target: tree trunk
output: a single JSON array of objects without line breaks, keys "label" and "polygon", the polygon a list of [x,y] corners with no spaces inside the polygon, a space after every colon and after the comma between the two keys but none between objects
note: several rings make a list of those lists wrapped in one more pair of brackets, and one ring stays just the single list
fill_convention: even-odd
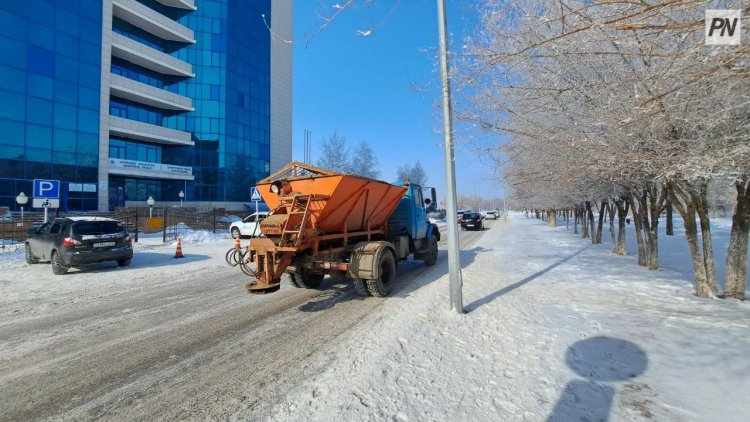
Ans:
[{"label": "tree trunk", "polygon": [[692,196],[686,192],[676,184],[673,183],[671,191],[673,205],[683,218],[686,240],[688,244],[694,270],[696,295],[701,298],[716,297],[717,293],[715,282],[715,277],[707,277],[705,261],[702,255],[698,239],[697,225],[695,219],[696,212]]},{"label": "tree trunk", "polygon": [[716,278],[710,224],[708,203],[707,200],[707,181],[703,181],[697,185],[696,189],[691,189],[691,194],[693,195],[696,212],[699,218],[701,234],[701,242],[703,249],[703,259],[708,286],[713,286],[715,294],[716,290]]},{"label": "tree trunk", "polygon": [[597,234],[596,243],[601,245],[602,241],[602,236],[603,224],[604,216],[606,212],[607,202],[604,201],[603,200],[599,209],[599,214]]},{"label": "tree trunk", "polygon": [[660,186],[653,183],[646,190],[650,205],[650,225],[647,220],[646,224],[648,240],[648,268],[651,270],[658,270],[659,249],[658,240],[658,232],[659,218],[665,206],[668,192],[666,186]]},{"label": "tree trunk", "polygon": [[725,297],[734,299],[745,300],[746,281],[748,262],[747,256],[748,250],[748,235],[750,231],[750,177],[746,174],[743,178],[735,183],[737,194],[737,200],[732,219],[732,225],[727,254],[726,266]]},{"label": "tree trunk", "polygon": [[614,201],[617,208],[618,218],[618,237],[617,241],[618,245],[617,253],[620,255],[627,255],[626,230],[626,221],[627,217],[630,207],[629,203],[626,197]]},{"label": "tree trunk", "polygon": [[612,252],[613,254],[617,253],[617,241],[615,233],[614,222],[614,217],[616,212],[616,208],[613,203],[608,205],[609,223],[609,229],[611,238],[612,248]]},{"label": "tree trunk", "polygon": [[556,227],[556,215],[557,217],[556,209],[555,211],[554,209],[549,212],[548,225],[550,227]]},{"label": "tree trunk", "polygon": [[666,209],[666,235],[669,236],[673,236],[674,232],[673,231],[673,207],[671,201],[672,200],[667,200]]},{"label": "tree trunk", "polygon": [[586,213],[585,208],[580,208],[579,211],[580,216],[581,220],[581,226],[582,238],[585,239],[589,237],[589,232],[588,221]]},{"label": "tree trunk", "polygon": [[633,205],[631,209],[632,210],[634,226],[635,227],[636,239],[638,250],[638,264],[641,266],[647,266],[646,247],[646,243],[643,234],[643,214],[645,213],[644,206],[644,200],[639,196],[637,190],[635,195],[629,193],[629,200]]},{"label": "tree trunk", "polygon": [[578,221],[579,219],[578,212],[577,208],[572,211],[573,212],[574,224],[574,234],[578,234]]},{"label": "tree trunk", "polygon": [[586,211],[588,221],[588,225],[590,229],[591,241],[592,244],[596,244],[597,233],[596,232],[596,227],[594,223],[594,216],[590,201],[586,201],[585,205],[586,207]]}]

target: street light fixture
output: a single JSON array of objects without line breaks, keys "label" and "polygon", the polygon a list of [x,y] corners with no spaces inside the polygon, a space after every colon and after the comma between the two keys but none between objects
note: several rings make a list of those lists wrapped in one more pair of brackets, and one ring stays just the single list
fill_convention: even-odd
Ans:
[{"label": "street light fixture", "polygon": [[24,207],[28,202],[28,197],[23,193],[25,192],[21,192],[16,198],[16,201],[19,206],[20,204],[21,210],[21,214],[22,224],[24,221]]},{"label": "street light fixture", "polygon": [[149,207],[149,218],[152,218],[152,208],[155,203],[155,202],[152,196],[149,196],[146,202],[148,202],[147,203]]},{"label": "street light fixture", "polygon": [[183,198],[185,197],[185,193],[181,190],[178,195],[179,195],[180,201],[180,207],[184,206],[183,205]]}]

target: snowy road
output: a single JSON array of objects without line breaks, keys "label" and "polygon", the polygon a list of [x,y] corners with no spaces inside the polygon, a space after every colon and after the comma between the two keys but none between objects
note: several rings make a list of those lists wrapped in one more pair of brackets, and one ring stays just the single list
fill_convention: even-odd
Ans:
[{"label": "snowy road", "polygon": [[[267,296],[250,296],[244,293],[246,278],[236,269],[223,264],[225,246],[186,246],[187,260],[173,265],[165,248],[150,248],[135,257],[134,268],[121,269],[107,265],[95,271],[76,272],[62,277],[52,277],[47,265],[27,266],[21,262],[3,266],[0,282],[5,297],[0,300],[0,420],[67,419],[155,419],[258,418],[272,408],[299,380],[323,370],[336,357],[330,353],[341,336],[349,339],[367,331],[372,325],[367,318],[390,299],[360,298],[349,284],[337,284],[329,278],[319,290],[295,289],[285,285],[280,292]],[[393,297],[403,297],[442,275],[446,266],[425,267],[421,262],[407,262],[399,266],[399,281]],[[461,232],[464,251],[476,243],[485,232]],[[446,253],[441,250],[440,260],[446,260]],[[27,280],[29,288],[17,286]]]}]

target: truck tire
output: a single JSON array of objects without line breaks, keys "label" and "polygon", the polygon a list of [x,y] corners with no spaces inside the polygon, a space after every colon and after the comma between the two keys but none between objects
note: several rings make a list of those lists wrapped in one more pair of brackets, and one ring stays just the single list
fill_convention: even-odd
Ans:
[{"label": "truck tire", "polygon": [[294,287],[299,288],[301,286],[297,283],[296,278],[294,274],[289,272],[284,272],[282,275],[282,281],[286,281]]},{"label": "truck tire", "polygon": [[367,281],[363,279],[354,279],[353,282],[355,290],[359,295],[364,296],[369,296],[371,295],[368,289],[367,285]]},{"label": "truck tire", "polygon": [[372,296],[381,297],[388,296],[392,290],[395,278],[396,269],[394,256],[388,249],[382,248],[377,259],[378,265],[375,279],[367,280],[368,290]]},{"label": "truck tire", "polygon": [[287,272],[283,275],[288,275],[291,284],[297,287],[310,289],[317,288],[322,282],[325,276],[324,274],[307,274],[301,271],[296,271],[292,272]]},{"label": "truck tire", "polygon": [[426,266],[432,266],[436,264],[438,253],[438,242],[436,236],[431,236],[429,242],[429,248],[428,253],[427,251],[423,260]]}]

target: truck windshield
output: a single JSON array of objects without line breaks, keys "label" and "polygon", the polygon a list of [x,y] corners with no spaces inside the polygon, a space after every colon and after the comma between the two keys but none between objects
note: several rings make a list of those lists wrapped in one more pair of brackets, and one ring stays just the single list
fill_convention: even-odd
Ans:
[{"label": "truck windshield", "polygon": [[90,222],[78,222],[73,225],[73,233],[78,236],[87,235],[100,235],[120,233],[125,231],[124,227],[118,222],[114,221],[92,221]]}]

